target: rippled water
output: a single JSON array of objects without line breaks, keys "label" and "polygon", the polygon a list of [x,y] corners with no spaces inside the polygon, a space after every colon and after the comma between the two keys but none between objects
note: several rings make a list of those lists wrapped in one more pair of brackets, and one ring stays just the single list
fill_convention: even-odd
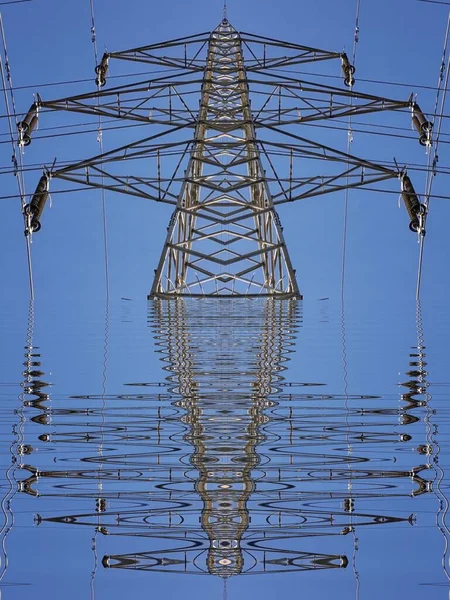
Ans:
[{"label": "rippled water", "polygon": [[[124,298],[107,312],[104,320],[62,333],[68,348],[58,345],[58,335],[46,337],[47,357],[39,343],[39,320],[32,307],[23,324],[23,363],[2,375],[2,551],[0,588],[6,598],[100,598],[147,597],[220,598],[275,597],[396,598],[400,596],[442,598],[448,595],[447,511],[448,507],[448,382],[432,379],[420,305],[408,330],[402,373],[392,382],[395,366],[367,364],[360,350],[371,346],[371,324],[355,324],[326,298],[316,302],[304,314],[302,303],[291,301],[218,299],[150,302],[146,321],[134,303]],[[21,342],[4,326],[13,357]],[[433,357],[436,373],[445,373],[446,359],[441,355]],[[383,352],[388,364],[392,354],[388,339]],[[55,373],[47,371],[47,360],[57,367]],[[71,352],[79,352],[77,364],[71,362]]]}]

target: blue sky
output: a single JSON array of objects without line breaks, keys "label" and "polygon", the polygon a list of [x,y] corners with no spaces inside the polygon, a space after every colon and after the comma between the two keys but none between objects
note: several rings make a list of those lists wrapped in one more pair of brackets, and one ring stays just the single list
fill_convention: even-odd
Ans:
[{"label": "blue sky", "polygon": [[[55,194],[42,219],[42,230],[33,237],[33,263],[36,298],[36,338],[41,346],[48,379],[67,393],[100,393],[102,370],[105,291],[101,198],[99,191],[88,190],[72,194]],[[350,392],[377,392],[379,387],[397,384],[407,366],[409,349],[414,343],[415,292],[418,251],[417,237],[409,231],[407,214],[402,204],[398,209],[399,181],[391,181],[392,195],[352,190],[349,195],[346,288]],[[280,209],[286,240],[304,297],[304,327],[299,341],[303,345],[294,359],[291,380],[321,381],[325,371],[335,389],[342,392],[341,349],[338,340],[344,194],[330,195]],[[138,380],[148,368],[148,380],[161,380],[163,376],[152,350],[152,339],[145,329],[148,294],[172,209],[140,200],[106,193],[112,312],[111,353],[110,390],[116,393],[118,384]],[[356,90],[404,100],[413,92],[424,112],[433,113],[448,11],[446,7],[412,0],[361,0],[359,41],[356,58]],[[25,114],[37,91],[47,100],[96,89],[89,1],[34,0],[29,3],[5,6],[2,11],[18,114]],[[228,0],[228,17],[236,29],[335,51],[352,52],[357,0],[316,0],[312,2],[288,0]],[[129,0],[125,3],[94,0],[98,52],[119,50],[211,30],[222,19],[222,1],[210,0],[159,2]],[[29,295],[22,217],[18,198],[0,200],[0,280],[2,284],[0,325],[7,341],[0,353],[2,368],[1,382],[18,380],[22,363]],[[448,199],[432,199],[428,221],[422,288],[422,299],[429,346],[434,346],[432,374],[439,382],[447,377],[449,271],[448,267],[450,206]],[[426,155],[412,130],[409,113],[382,114],[375,118],[363,117],[357,120],[374,123],[374,131],[400,134],[396,137],[355,132],[351,153],[377,161],[397,160],[400,165],[418,165],[411,176],[418,194],[424,192]],[[41,166],[56,160],[77,160],[98,152],[96,128],[81,136],[65,136],[63,126],[73,121],[67,113],[44,113],[32,144],[24,153],[24,166],[37,165],[26,173],[26,190],[32,194],[40,177]],[[12,164],[6,119],[0,120],[0,166],[7,168]],[[443,120],[439,167],[449,168],[449,118]],[[17,194],[17,184],[12,174],[0,174],[2,197]],[[448,197],[448,175],[437,175],[432,193]],[[333,132],[332,140],[342,152],[347,148],[347,131]],[[120,143],[120,134],[104,132],[104,145],[109,150]],[[38,553],[40,541],[35,529],[31,539]],[[319,298],[331,298],[329,309],[318,303]],[[217,585],[208,581],[203,589],[217,592]],[[271,594],[277,584],[276,578],[268,584]],[[91,558],[87,556],[84,574],[88,573]],[[132,320],[125,334],[121,323]],[[66,558],[61,555],[61,573]],[[88,534],[82,533],[89,548]],[[320,325],[324,318],[331,326]],[[62,590],[66,583],[58,578]]]}]

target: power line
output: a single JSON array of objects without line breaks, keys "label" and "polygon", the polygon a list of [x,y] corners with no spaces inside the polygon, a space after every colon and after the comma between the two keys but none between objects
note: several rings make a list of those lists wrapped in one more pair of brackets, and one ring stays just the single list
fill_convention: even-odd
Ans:
[{"label": "power line", "polygon": [[[73,85],[83,83],[92,83],[93,78],[85,78],[83,79],[77,79],[54,82],[48,82],[32,84],[20,86],[15,86],[15,91],[21,90],[42,88],[43,87],[55,87],[67,85]],[[137,77],[162,73],[168,73],[168,68],[135,73],[118,75],[109,75],[107,79],[121,79],[131,77]],[[169,72],[174,73],[184,72],[184,69],[174,69]],[[0,87],[0,91],[3,91]]]},{"label": "power line", "polygon": [[443,5],[450,6],[450,4],[449,2],[445,2],[441,0],[417,0],[420,2],[438,4]]},{"label": "power line", "polygon": [[[14,114],[16,112],[14,96],[14,90],[12,82],[11,71],[9,62],[5,35],[1,13],[0,14],[0,27],[3,50],[3,57],[0,56],[0,63],[1,77],[4,90],[4,95],[5,105],[8,116],[8,124],[11,138],[13,170],[18,187],[22,212],[24,218],[25,228],[30,220],[26,213],[25,197],[26,197],[24,176],[23,171],[23,157],[21,152],[19,152],[19,160],[17,160],[16,145],[13,129],[9,97]],[[31,249],[31,242],[30,235],[25,236],[30,293],[30,299],[32,303],[34,299],[34,290]]]},{"label": "power line", "polygon": [[[396,162],[388,161],[377,159],[370,159],[370,161],[392,169],[396,169]],[[415,163],[408,163],[408,169],[418,172],[427,172],[428,168],[422,165]],[[106,128],[107,131],[118,130],[129,128],[142,127],[146,125],[140,124],[134,124],[132,125],[123,125]],[[328,129],[342,131],[346,131],[346,127],[336,127],[328,125],[319,125],[308,125],[308,127],[319,127],[324,129]],[[58,162],[58,167],[69,166],[80,161],[80,159],[75,159]],[[26,172],[42,170],[42,163],[33,166],[25,167],[24,170]],[[10,168],[4,165],[0,165],[0,176],[4,174],[9,174],[13,172]],[[443,167],[434,171],[437,173],[446,175],[450,174],[450,168]],[[179,156],[183,152],[174,150],[176,151],[165,151],[163,156]],[[400,136],[397,134],[383,134],[389,138],[396,138],[411,139],[410,136]],[[376,132],[354,129],[353,131],[376,136]],[[287,156],[286,152],[281,151],[270,151],[271,155]],[[50,139],[58,136],[54,134],[53,135],[41,136],[37,139]],[[98,129],[89,129],[78,133],[95,133]],[[326,160],[326,158],[322,158],[316,157],[316,160]],[[121,160],[133,160],[133,158],[124,158]],[[2,141],[0,145],[8,142]],[[449,144],[450,142],[441,142],[442,143]]]},{"label": "power line", "polygon": [[[438,90],[436,86],[414,83],[358,78],[358,82],[387,86],[405,87],[411,89],[424,89],[434,91]],[[15,86],[15,91],[48,87],[55,87],[93,82],[93,78],[78,79],[38,83],[19,86]],[[304,71],[281,69],[272,69],[271,72],[288,73],[333,79],[341,81],[341,77],[339,76],[309,71]],[[118,75],[109,75],[108,78],[110,80],[144,76],[162,73],[167,73],[169,69],[158,69],[156,70],[144,71]],[[185,69],[170,69],[171,74],[182,73]]]},{"label": "power line", "polygon": [[4,2],[0,2],[0,6],[12,4],[17,4],[19,3],[30,2],[34,0],[11,0]]},{"label": "power line", "polygon": [[[381,189],[369,187],[365,187],[361,190],[364,192],[366,191],[379,194],[394,195],[398,197],[400,191],[396,190]],[[82,187],[72,188],[64,190],[56,190],[52,191],[52,196],[56,195],[77,193],[80,192],[85,192],[90,187],[84,186]],[[450,196],[448,195],[433,194],[429,197],[438,200],[450,201]],[[16,194],[12,194],[10,195],[0,196],[0,201],[5,201],[20,198],[20,195]],[[153,203],[164,203],[163,201],[159,202],[157,200],[149,199]],[[300,201],[306,201],[310,199],[307,198]],[[289,204],[289,200],[288,202],[283,202],[283,204]],[[145,197],[140,199],[146,201]],[[301,200],[294,200],[294,202],[298,202]],[[155,183],[157,180],[155,177]],[[169,179],[165,180],[169,182]],[[181,177],[180,181],[182,181]]]},{"label": "power line", "polygon": [[[449,12],[444,40],[444,45],[439,73],[434,114],[436,119],[441,89],[443,83],[443,93],[441,101],[441,115],[445,108],[446,96],[449,78],[450,60],[450,55],[446,64],[446,60],[450,29],[450,12]],[[433,160],[431,164],[431,148],[428,157],[427,165],[428,169],[426,185],[424,222],[429,211],[430,199],[432,187],[435,175],[435,171],[438,160],[438,149],[440,140],[440,136],[442,124],[442,117],[439,117],[435,135],[433,156]],[[420,292],[422,268],[425,239],[423,233],[420,238],[419,260],[418,267],[416,293],[417,300],[419,300]],[[446,67],[447,69],[444,82],[444,75]]]},{"label": "power line", "polygon": [[[104,177],[102,173],[101,179],[102,187],[101,193],[102,205],[103,246],[104,254],[105,276],[106,298],[106,314],[108,317],[109,303],[109,272],[108,249],[107,223],[106,208],[106,192],[103,186],[104,182]],[[95,17],[94,10],[94,0],[89,0],[90,4],[91,22],[91,40],[93,44],[95,68],[97,67],[98,61],[98,53],[96,35]],[[101,156],[104,152],[103,141],[102,117],[100,113],[98,116],[98,121],[97,138]],[[100,98],[97,96],[97,107],[100,108]],[[100,82],[98,79],[98,88],[100,91]],[[99,166],[103,167],[102,161]]]}]

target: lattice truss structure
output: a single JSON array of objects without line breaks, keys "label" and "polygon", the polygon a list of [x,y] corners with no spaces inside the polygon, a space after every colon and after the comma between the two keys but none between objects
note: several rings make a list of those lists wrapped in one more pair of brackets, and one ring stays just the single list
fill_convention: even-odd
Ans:
[{"label": "lattice truss structure", "polygon": [[[105,568],[221,576],[224,580],[232,576],[346,568],[349,564],[347,535],[362,528],[403,526],[416,522],[406,503],[432,491],[432,445],[424,427],[427,388],[423,333],[409,355],[408,380],[402,383],[400,402],[393,407],[391,397],[349,395],[336,397],[317,383],[285,381],[302,318],[296,300],[225,298],[158,300],[150,304],[149,322],[166,376],[164,382],[131,382],[120,395],[91,394],[52,399],[33,334],[33,310],[29,316],[23,377],[24,403],[18,429],[22,429],[17,451],[17,491],[32,497],[37,525],[81,526],[103,536],[106,554],[97,562]],[[395,444],[397,460],[388,465],[373,459],[390,451]],[[352,408],[343,410],[344,399]],[[322,553],[316,552],[319,537]]]},{"label": "lattice truss structure", "polygon": [[[106,53],[97,67],[97,91],[55,100],[38,98],[19,125],[19,144],[28,146],[41,110],[68,111],[145,124],[153,129],[144,137],[74,164],[46,169],[25,212],[26,234],[38,230],[51,179],[60,179],[79,185],[105,189],[173,206],[162,255],[155,271],[150,297],[197,296],[258,296],[301,297],[277,212],[277,206],[345,189],[377,186],[389,179],[399,178],[412,230],[424,234],[425,213],[405,169],[391,168],[354,156],[303,136],[301,125],[369,113],[410,109],[422,145],[431,145],[431,125],[412,97],[402,101],[354,92],[353,67],[345,55],[236,31],[225,18],[212,33],[206,33],[124,51]],[[131,61],[159,68],[157,77],[114,87],[105,86],[111,61]],[[344,80],[341,88],[300,80],[298,70],[303,64],[340,60]]]}]

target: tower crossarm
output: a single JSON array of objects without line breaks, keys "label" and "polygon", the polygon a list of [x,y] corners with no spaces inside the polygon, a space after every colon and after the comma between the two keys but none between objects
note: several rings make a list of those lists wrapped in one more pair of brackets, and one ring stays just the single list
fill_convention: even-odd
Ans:
[{"label": "tower crossarm", "polygon": [[[398,177],[413,232],[424,230],[424,209],[405,170],[400,171],[396,163],[380,164],[331,148],[319,122],[387,111],[409,111],[421,145],[431,146],[432,124],[412,96],[404,101],[354,91],[354,69],[346,55],[236,31],[225,18],[211,34],[201,34],[104,54],[96,70],[97,91],[51,100],[38,97],[18,126],[19,146],[28,146],[40,112],[65,111],[98,117],[101,131],[111,126],[106,119],[123,121],[123,138],[127,141],[134,130],[151,124],[151,134],[75,163],[46,169],[30,202],[28,233],[37,231],[52,177],[80,187],[100,188],[171,205],[173,210],[149,298],[171,298],[181,296],[277,296],[281,298],[301,298],[276,207],[285,203],[315,197],[349,188],[383,189],[386,181]],[[346,89],[299,79],[298,64],[340,59]],[[109,62],[134,61],[156,66],[150,79],[109,87]],[[298,133],[310,130],[310,125],[315,125],[316,142]],[[73,135],[84,123],[80,121],[66,126]]]},{"label": "tower crossarm", "polygon": [[[170,125],[181,124],[195,129],[199,116],[195,104],[198,97],[198,88],[206,80],[173,74],[154,79],[54,100],[44,100],[39,97],[37,107],[41,110],[65,111],[141,122],[146,124],[161,125]],[[406,101],[386,98],[308,82],[283,78],[257,79],[248,79],[244,78],[241,83],[249,85],[248,92],[259,106],[248,121],[256,126],[266,123],[282,125],[302,124],[315,121],[386,111],[410,109],[415,105],[411,97]]]},{"label": "tower crossarm", "polygon": [[[187,155],[192,142],[188,140],[158,143],[161,133],[150,137],[62,168],[51,169],[51,177],[90,187],[106,189],[124,194],[173,205],[177,205],[179,183],[183,181],[182,166],[184,159]],[[161,177],[161,164],[164,159],[171,162],[175,159],[176,163],[170,177]],[[154,165],[153,172],[149,177],[148,170],[149,163]],[[134,173],[130,173],[129,168],[130,162],[134,167]],[[172,130],[173,135],[181,128],[177,127]]]},{"label": "tower crossarm", "polygon": [[197,120],[197,108],[192,107],[198,99],[198,88],[202,79],[183,79],[179,77],[165,77],[157,80],[145,81],[126,86],[122,86],[106,90],[53,100],[45,100],[39,99],[38,104],[39,109],[58,111],[62,111],[135,121],[145,124],[160,125],[185,125],[189,127],[195,127]]},{"label": "tower crossarm", "polygon": [[[253,61],[246,62],[246,67],[248,72],[264,69],[277,68],[313,62],[337,59],[341,59],[342,53],[336,52],[305,46],[268,37],[261,36],[245,32],[240,33],[243,45],[253,57]],[[280,53],[272,57],[268,52],[268,50],[275,50]],[[288,51],[292,55],[287,55]]]},{"label": "tower crossarm", "polygon": [[[274,205],[325,194],[347,188],[366,188],[372,185],[391,179],[396,179],[401,176],[397,165],[387,166],[343,152],[326,145],[304,138],[286,130],[266,125],[267,129],[282,133],[285,138],[275,142],[271,140],[260,139],[263,160],[267,168],[267,181],[271,186]],[[305,160],[308,160],[309,172],[313,171],[314,175],[303,176]]]},{"label": "tower crossarm", "polygon": [[[179,69],[187,69],[191,71],[203,71],[204,67],[204,55],[210,39],[210,32],[180,38],[158,43],[110,53],[106,53],[107,58],[171,67]],[[159,55],[162,51],[164,55]]]},{"label": "tower crossarm", "polygon": [[270,80],[248,79],[252,90],[252,97],[257,99],[260,108],[255,111],[255,123],[257,127],[266,123],[282,126],[295,124],[300,125],[310,122],[386,111],[407,110],[413,107],[414,103],[411,97],[407,100],[400,100],[371,95],[328,86],[323,86],[309,82],[301,81],[287,81],[283,78]]}]

